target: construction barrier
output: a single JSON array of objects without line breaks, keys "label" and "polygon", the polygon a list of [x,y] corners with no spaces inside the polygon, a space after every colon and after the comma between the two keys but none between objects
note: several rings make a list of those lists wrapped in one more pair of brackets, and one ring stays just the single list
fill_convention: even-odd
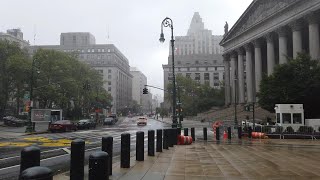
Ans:
[{"label": "construction barrier", "polygon": [[252,132],[252,138],[259,138],[263,139],[267,138],[266,134],[265,133],[257,132]]},{"label": "construction barrier", "polygon": [[192,141],[192,137],[188,136],[179,135],[178,138],[178,145],[190,145],[191,144],[193,140]]}]

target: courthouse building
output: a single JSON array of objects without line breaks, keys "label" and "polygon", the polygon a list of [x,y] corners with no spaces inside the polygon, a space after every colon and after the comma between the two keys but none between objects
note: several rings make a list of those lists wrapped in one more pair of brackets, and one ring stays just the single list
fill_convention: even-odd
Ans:
[{"label": "courthouse building", "polygon": [[256,93],[259,92],[259,86],[263,74],[272,75],[274,68],[277,64],[287,63],[289,57],[295,58],[299,52],[305,52],[310,54],[313,59],[320,59],[319,38],[320,0],[254,0],[230,30],[225,26],[225,34],[220,44],[224,49],[223,53],[225,70],[225,95],[226,105],[230,104],[235,102],[235,97],[237,97],[237,102],[242,103],[250,103],[256,101]]}]

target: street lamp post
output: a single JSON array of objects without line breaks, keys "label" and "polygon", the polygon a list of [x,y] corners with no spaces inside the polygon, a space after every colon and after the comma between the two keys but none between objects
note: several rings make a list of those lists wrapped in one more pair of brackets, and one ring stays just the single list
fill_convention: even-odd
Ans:
[{"label": "street lamp post", "polygon": [[237,116],[237,79],[235,74],[234,82],[235,80],[234,87],[234,98],[235,96],[234,105],[235,117],[234,121],[235,125],[235,129],[238,125]]},{"label": "street lamp post", "polygon": [[172,128],[177,127],[176,107],[176,85],[175,74],[174,57],[174,44],[173,27],[173,20],[167,17],[162,21],[161,26],[161,32],[159,41],[160,41],[162,44],[165,40],[163,32],[163,27],[167,27],[171,28],[171,39],[172,57],[172,67],[173,83],[172,108]]},{"label": "street lamp post", "polygon": [[25,132],[28,133],[34,132],[34,130],[32,126],[31,111],[32,113],[33,103],[33,89],[34,73],[34,66],[35,60],[33,57],[31,71],[30,86],[30,105],[28,115],[28,124],[26,128]]}]

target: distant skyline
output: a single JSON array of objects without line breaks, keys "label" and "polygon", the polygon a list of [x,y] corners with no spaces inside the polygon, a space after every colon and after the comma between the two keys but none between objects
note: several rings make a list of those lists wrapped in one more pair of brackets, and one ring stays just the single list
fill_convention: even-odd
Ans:
[{"label": "distant skyline", "polygon": [[[182,36],[186,35],[194,12],[199,12],[206,28],[212,31],[212,35],[223,35],[225,22],[228,21],[229,30],[253,0],[165,0],[161,1],[149,0],[137,0],[133,1],[123,0],[114,1],[108,0],[70,0],[66,1],[62,0],[51,1],[35,0],[12,0],[8,1],[3,1],[0,10],[0,31],[4,33],[7,29],[16,28],[20,28],[24,34],[24,39],[29,40],[31,45],[34,45],[34,33],[36,38],[35,45],[55,45],[59,44],[61,32],[90,32],[95,36],[97,44],[114,44],[128,59],[131,67],[136,67],[148,77],[148,84],[163,88],[163,75],[162,64],[166,64],[169,53],[169,48],[170,32],[169,28],[164,29],[165,36],[166,40],[164,44],[159,42],[160,29],[162,20],[166,17],[170,17],[173,21],[174,25],[174,36]],[[162,90],[151,89],[151,93],[163,96]]]}]

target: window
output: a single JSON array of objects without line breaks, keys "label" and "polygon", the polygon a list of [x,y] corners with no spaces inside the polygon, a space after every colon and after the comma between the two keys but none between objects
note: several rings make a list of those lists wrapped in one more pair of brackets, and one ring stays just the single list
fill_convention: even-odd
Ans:
[{"label": "window", "polygon": [[206,61],[204,61],[204,64],[208,64],[208,62]]},{"label": "window", "polygon": [[199,64],[199,61],[195,61],[195,64]]},{"label": "window", "polygon": [[191,73],[186,73],[186,77],[189,78],[191,78]]},{"label": "window", "polygon": [[195,80],[200,80],[200,73],[195,73]]},{"label": "window", "polygon": [[276,116],[277,123],[281,124],[280,123],[280,113],[277,113]]},{"label": "window", "polygon": [[101,52],[105,52],[105,49],[101,49]]},{"label": "window", "polygon": [[196,67],[196,71],[199,71],[199,69],[200,68]]},{"label": "window", "polygon": [[98,49],[98,53],[99,52],[102,50]]},{"label": "window", "polygon": [[214,86],[219,86],[220,85],[217,81],[216,83],[215,81]]},{"label": "window", "polygon": [[113,77],[110,75],[108,75],[108,79],[111,79]]},{"label": "window", "polygon": [[216,64],[217,62],[217,60],[213,60],[213,63]]},{"label": "window", "polygon": [[94,52],[94,49],[92,49],[91,52]]},{"label": "window", "polygon": [[190,68],[188,66],[187,71],[190,71]]},{"label": "window", "polygon": [[111,52],[110,48],[109,50],[108,48],[107,52]]},{"label": "window", "polygon": [[108,91],[110,92],[111,91],[111,87],[108,87]]},{"label": "window", "polygon": [[108,69],[108,73],[111,73],[113,71],[110,69]]},{"label": "window", "polygon": [[301,113],[293,113],[293,124],[302,124],[302,120]]},{"label": "window", "polygon": [[283,124],[291,124],[291,113],[282,113],[282,118]]},{"label": "window", "polygon": [[204,80],[210,80],[210,77],[209,73],[204,73]]},{"label": "window", "polygon": [[205,70],[208,71],[208,67],[206,67]]},{"label": "window", "polygon": [[103,70],[98,70],[99,73],[103,74]]},{"label": "window", "polygon": [[87,52],[91,52],[91,50],[89,48]]},{"label": "window", "polygon": [[76,36],[73,36],[73,44],[76,44]]},{"label": "window", "polygon": [[181,68],[179,66],[178,71],[181,71]]},{"label": "window", "polygon": [[181,61],[177,61],[177,64],[181,64]]}]

